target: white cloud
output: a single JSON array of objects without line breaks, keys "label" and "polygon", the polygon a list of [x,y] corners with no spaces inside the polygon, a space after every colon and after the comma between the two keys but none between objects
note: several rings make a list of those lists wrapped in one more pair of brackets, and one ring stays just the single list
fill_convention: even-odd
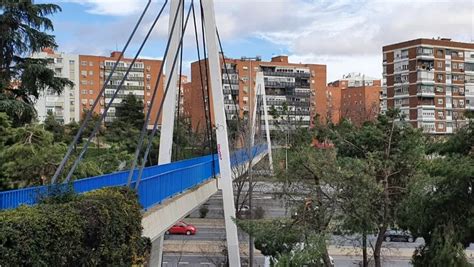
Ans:
[{"label": "white cloud", "polygon": [[[290,57],[295,60],[299,59],[309,63],[328,63],[328,80],[332,80],[349,71],[364,72],[372,76],[381,77],[381,50],[384,45],[417,38],[446,37],[461,41],[471,41],[474,37],[474,1],[470,0],[325,0],[318,1],[299,0],[215,0],[216,20],[222,39],[228,41],[245,40],[247,45],[252,45],[249,40],[256,38],[275,44],[276,48],[289,51]],[[62,0],[86,5],[89,12],[106,15],[121,16],[120,22],[112,22],[95,28],[103,30],[93,34],[96,39],[110,45],[110,40],[123,44],[124,33],[129,31],[146,3],[146,0]],[[153,36],[154,40],[164,40],[168,27],[168,19],[166,13]],[[162,4],[164,0],[152,3],[154,11]],[[146,26],[151,24],[151,15],[145,19]],[[186,35],[187,40],[192,41],[193,34]],[[246,48],[242,46],[242,55],[246,53]],[[114,28],[123,29],[118,34]],[[144,35],[147,30],[141,30],[140,35]],[[279,51],[268,51],[269,54]]]},{"label": "white cloud", "polygon": [[63,0],[63,2],[71,2],[80,4],[84,5],[88,8],[88,12],[93,14],[106,15],[123,16],[133,14],[143,9],[146,5],[146,1],[142,0]]}]

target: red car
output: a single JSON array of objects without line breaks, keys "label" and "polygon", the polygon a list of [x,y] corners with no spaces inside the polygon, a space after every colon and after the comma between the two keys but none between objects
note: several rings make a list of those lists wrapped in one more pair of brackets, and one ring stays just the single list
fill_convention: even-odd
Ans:
[{"label": "red car", "polygon": [[176,234],[195,235],[196,233],[196,229],[193,225],[180,221],[170,228],[166,233],[167,234]]}]

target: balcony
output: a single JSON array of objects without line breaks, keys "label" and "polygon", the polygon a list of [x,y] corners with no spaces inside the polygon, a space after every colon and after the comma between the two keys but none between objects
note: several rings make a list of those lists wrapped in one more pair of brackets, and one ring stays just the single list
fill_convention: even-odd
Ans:
[{"label": "balcony", "polygon": [[309,72],[305,73],[299,72],[273,72],[265,71],[263,72],[264,76],[273,76],[290,77],[308,78],[310,78],[311,74]]},{"label": "balcony", "polygon": [[[121,90],[143,90],[146,88],[143,86],[126,85],[122,85]],[[106,88],[109,89],[117,89],[118,87],[118,85],[107,85]]]},{"label": "balcony", "polygon": [[427,71],[419,70],[417,73],[417,81],[420,82],[425,83],[434,84],[434,72],[432,71]]},{"label": "balcony", "polygon": [[225,84],[237,85],[239,84],[239,80],[237,79],[227,79],[226,76],[223,80],[222,78],[222,83]]},{"label": "balcony", "polygon": [[[144,68],[136,68],[132,67],[130,70],[130,72],[144,72]],[[128,71],[129,67],[116,67],[116,71]],[[113,66],[105,66],[105,70],[112,70],[113,68]]]},{"label": "balcony", "polygon": [[296,86],[296,83],[294,82],[281,82],[269,81],[265,81],[265,87],[280,88],[291,88]]},{"label": "balcony", "polygon": [[434,87],[422,87],[417,89],[417,96],[428,97],[435,97],[435,94]]},{"label": "balcony", "polygon": [[434,57],[433,48],[430,48],[421,47],[417,48],[417,58],[424,59],[434,59]]}]

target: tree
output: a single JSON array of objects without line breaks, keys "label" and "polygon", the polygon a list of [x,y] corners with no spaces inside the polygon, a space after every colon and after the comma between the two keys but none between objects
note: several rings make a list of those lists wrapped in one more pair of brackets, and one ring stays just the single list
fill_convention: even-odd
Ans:
[{"label": "tree", "polygon": [[414,236],[424,237],[425,244],[416,250],[413,259],[414,266],[469,266],[464,250],[474,239],[474,157],[470,153],[472,149],[472,140],[474,139],[473,122],[469,124],[442,143],[435,144],[436,151],[446,156],[428,158],[424,165],[425,172],[410,184],[409,192],[399,210],[400,222],[401,226],[411,231]]},{"label": "tree", "polygon": [[[369,230],[371,226],[376,226],[377,237],[374,249],[375,267],[381,267],[381,250],[384,234],[389,227],[396,225],[397,221],[396,212],[407,193],[409,183],[418,173],[418,168],[424,157],[424,140],[420,131],[407,124],[399,122],[400,114],[396,111],[389,111],[386,116],[380,115],[376,122],[367,122],[358,128],[346,123],[336,127],[329,135],[337,147],[339,156],[362,160],[364,172],[362,176],[355,176],[355,184],[368,182],[367,191],[356,195],[362,198],[355,199],[351,188],[345,190],[347,200],[365,205],[363,210],[372,211],[366,220],[370,220],[370,224],[366,224]],[[360,186],[359,190],[364,190],[364,186]],[[367,181],[366,174],[371,178]],[[350,212],[353,209],[346,209]]]},{"label": "tree", "polygon": [[48,183],[50,178],[54,172],[66,149],[63,143],[55,144],[52,134],[46,131],[39,125],[25,126],[27,127],[13,128],[9,128],[9,137],[6,148],[0,152],[0,166],[2,178],[2,190],[33,185],[40,185]]},{"label": "tree", "polygon": [[278,260],[279,257],[292,251],[294,247],[301,239],[301,232],[300,226],[295,224],[290,221],[286,220],[274,219],[276,220],[251,221],[237,220],[237,225],[244,231],[254,236],[255,240],[255,247],[260,250],[263,255],[270,256],[272,261]]},{"label": "tree", "polygon": [[64,136],[65,132],[64,126],[56,120],[52,112],[50,111],[49,111],[46,118],[44,122],[44,129],[52,133],[53,133],[55,142],[60,142],[64,140]]},{"label": "tree", "polygon": [[45,32],[54,30],[51,20],[46,17],[62,10],[59,6],[52,4],[35,4],[30,0],[24,1],[1,1],[0,6],[2,12],[0,18],[0,111],[8,114],[15,126],[19,126],[30,122],[35,117],[36,113],[33,107],[34,99],[39,97],[39,92],[47,88],[58,93],[66,86],[73,86],[72,82],[64,78],[54,77],[54,71],[47,67],[49,60],[25,58],[31,53],[37,52],[45,48],[53,48],[57,46],[53,36]]},{"label": "tree", "polygon": [[[144,115],[143,110],[144,108],[142,100],[138,100],[136,96],[132,94],[128,94],[116,108],[115,117],[114,123],[116,121],[120,123],[124,123],[128,127],[133,127],[138,130],[142,129],[144,122]],[[113,126],[113,121],[112,124]]]},{"label": "tree", "polygon": [[[287,196],[297,208],[297,214],[295,217],[295,222],[302,225],[302,229],[304,238],[301,242],[310,247],[313,245],[307,241],[309,236],[324,238],[331,232],[330,227],[337,211],[338,199],[341,175],[337,160],[337,155],[335,149],[320,149],[312,147],[307,143],[299,147],[292,148],[289,158],[288,166],[288,171],[283,173],[282,177],[285,181],[285,185],[284,192],[286,192]],[[323,261],[325,266],[330,266],[330,260],[326,245],[318,246],[321,250],[319,260]]]}]

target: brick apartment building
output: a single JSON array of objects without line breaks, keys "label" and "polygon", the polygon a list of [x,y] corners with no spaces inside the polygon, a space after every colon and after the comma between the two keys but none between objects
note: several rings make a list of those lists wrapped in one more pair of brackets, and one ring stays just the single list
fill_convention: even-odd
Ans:
[{"label": "brick apartment building", "polygon": [[347,119],[358,125],[366,121],[375,119],[379,112],[380,108],[380,102],[381,80],[366,76],[360,73],[349,73],[339,80],[329,83],[325,95],[319,95],[316,100],[316,109],[323,123],[330,121],[335,124],[339,123],[342,118]]},{"label": "brick apartment building", "polygon": [[[126,95],[133,94],[144,103],[144,112],[147,112],[151,102],[154,87],[157,80],[162,61],[158,60],[138,59],[132,67],[123,85],[121,90],[113,102],[106,117],[106,122],[114,121],[115,115],[115,109]],[[82,112],[89,110],[97,97],[113,67],[116,61],[120,56],[120,52],[112,52],[110,57],[89,55],[79,55],[79,88],[80,92],[79,97]],[[106,87],[104,95],[101,96],[99,104],[94,111],[100,115],[104,110],[105,104],[110,101],[115,89],[117,88],[131,63],[133,59],[122,58],[113,75]],[[150,122],[151,126],[155,120],[162,97],[163,93],[163,79],[161,79],[156,96],[155,104],[152,108]]]},{"label": "brick apartment building", "polygon": [[[265,90],[268,108],[275,114],[279,114],[279,119],[269,115],[270,130],[274,130],[278,120],[280,125],[286,124],[289,119],[291,126],[309,127],[315,114],[314,106],[315,102],[314,97],[317,90],[324,90],[326,83],[326,66],[318,64],[304,64],[290,63],[287,56],[275,56],[268,62],[256,58],[256,60],[225,58],[225,64],[221,58],[224,100],[225,110],[228,120],[236,120],[238,115],[242,118],[247,118],[254,100],[250,98],[255,87],[255,79],[257,71],[262,71],[264,75]],[[200,62],[196,61],[191,64],[191,83],[189,88],[184,91],[185,114],[189,115],[193,129],[202,130],[205,123],[205,116],[202,95],[201,76],[199,67],[201,64],[201,70],[205,71],[205,59]],[[287,111],[282,110],[285,105],[288,107]],[[213,111],[211,106],[211,117],[213,117]],[[228,79],[226,72],[226,68],[229,75]],[[202,80],[206,83],[205,78]]]},{"label": "brick apartment building", "polygon": [[56,120],[62,123],[69,123],[73,121],[79,121],[81,117],[81,107],[78,105],[79,101],[79,91],[77,90],[79,82],[79,62],[78,55],[73,55],[62,53],[58,53],[50,49],[44,49],[43,51],[32,55],[32,58],[44,59],[48,59],[50,63],[47,66],[55,72],[55,76],[60,77],[67,78],[75,84],[72,88],[67,86],[60,95],[56,94],[54,91],[47,89],[40,93],[39,97],[35,103],[35,108],[37,112],[37,116],[38,121],[43,122],[47,117],[49,112],[53,114]]},{"label": "brick apartment building", "polygon": [[[53,69],[58,77],[66,77],[75,83],[72,88],[66,87],[63,93],[58,95],[48,90],[41,94],[35,106],[39,121],[44,121],[48,112],[53,112],[57,120],[64,123],[75,121],[80,121],[98,96],[113,66],[120,55],[120,52],[112,52],[110,57],[90,55],[75,55],[55,52],[51,49],[45,49],[44,51],[33,55],[34,58],[41,58],[52,59],[49,67]],[[154,87],[162,61],[158,60],[138,59],[129,73],[119,93],[112,104],[106,117],[106,122],[114,121],[115,115],[115,109],[126,95],[133,94],[144,103],[145,113],[151,102]],[[94,111],[100,115],[104,110],[105,106],[110,100],[114,91],[117,87],[131,63],[132,59],[122,58],[103,95],[101,95],[99,104]],[[161,79],[155,101],[156,105],[152,109],[150,124],[154,122],[163,93],[163,79]],[[187,77],[182,77],[183,83],[187,82]]]},{"label": "brick apartment building", "polygon": [[428,133],[441,134],[452,133],[459,127],[465,124],[466,120],[463,114],[467,110],[474,110],[474,43],[462,43],[444,39],[418,39],[385,46],[383,48],[383,66],[384,84],[382,92],[382,101],[381,106],[383,110],[391,108],[399,108],[409,122],[415,127],[421,128]]}]

